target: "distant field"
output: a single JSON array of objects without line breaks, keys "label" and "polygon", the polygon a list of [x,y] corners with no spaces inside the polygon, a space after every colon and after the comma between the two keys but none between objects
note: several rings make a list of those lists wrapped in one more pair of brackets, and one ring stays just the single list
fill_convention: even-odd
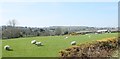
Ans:
[{"label": "distant field", "polygon": [[[68,36],[68,39],[63,39],[67,36],[51,36],[35,37],[19,38],[6,40],[2,40],[2,46],[9,45],[13,48],[13,51],[7,51],[3,49],[3,46],[2,48],[2,52],[3,52],[2,56],[5,57],[55,57],[59,56],[59,51],[69,47],[71,46],[71,41],[75,41],[78,43],[76,44],[81,44],[86,42],[90,42],[95,40],[99,40],[105,38],[116,37],[117,35],[117,33],[111,33],[107,34],[107,33],[105,34],[96,34],[82,35],[72,36]],[[41,42],[45,45],[43,46],[38,47],[32,44],[31,43],[32,40],[42,41]]]}]

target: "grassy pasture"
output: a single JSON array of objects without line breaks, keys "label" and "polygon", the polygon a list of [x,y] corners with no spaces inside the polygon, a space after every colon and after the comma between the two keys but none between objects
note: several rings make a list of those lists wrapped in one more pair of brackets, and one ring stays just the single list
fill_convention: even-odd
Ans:
[{"label": "grassy pasture", "polygon": [[[3,51],[2,57],[55,57],[59,56],[59,51],[69,47],[71,46],[71,41],[75,41],[78,43],[76,44],[81,44],[87,42],[91,42],[95,40],[98,40],[106,38],[115,37],[117,36],[117,33],[107,33],[105,34],[95,34],[83,35],[71,36],[67,36],[69,38],[65,39],[66,36],[48,36],[36,37],[35,37],[19,38],[6,40],[2,40],[2,53]],[[41,42],[45,45],[43,46],[38,47],[35,45],[31,44],[31,42],[32,40],[36,40]],[[4,50],[4,46],[6,45],[10,45],[13,49],[13,51],[8,51]]]},{"label": "grassy pasture", "polygon": [[0,59],[1,59],[2,55],[2,47],[1,49],[2,45],[2,40],[0,38]]}]

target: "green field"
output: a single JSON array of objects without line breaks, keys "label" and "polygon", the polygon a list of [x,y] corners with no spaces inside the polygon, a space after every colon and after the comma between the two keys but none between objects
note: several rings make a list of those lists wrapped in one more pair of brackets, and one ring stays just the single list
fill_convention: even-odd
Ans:
[{"label": "green field", "polygon": [[0,59],[1,59],[2,55],[2,47],[1,49],[2,45],[2,40],[0,38]]},{"label": "green field", "polygon": [[[111,33],[107,34],[108,33],[104,34],[96,34],[82,35],[72,36],[68,36],[68,39],[63,39],[67,36],[49,36],[35,37],[19,38],[6,40],[2,40],[2,52],[3,52],[2,57],[55,57],[59,56],[59,51],[69,47],[71,46],[71,41],[75,41],[78,43],[76,44],[81,44],[86,42],[90,42],[96,40],[104,39],[105,38],[116,37],[117,35],[117,33]],[[45,46],[41,46],[39,47],[35,45],[31,44],[32,39],[33,40],[41,41],[44,45]],[[6,45],[10,45],[12,47],[13,51],[7,51],[3,49],[3,45],[4,46]]]}]

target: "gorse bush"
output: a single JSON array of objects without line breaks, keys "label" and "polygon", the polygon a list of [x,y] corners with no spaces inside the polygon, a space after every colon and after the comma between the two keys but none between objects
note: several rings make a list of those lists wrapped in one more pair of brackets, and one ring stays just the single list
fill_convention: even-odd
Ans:
[{"label": "gorse bush", "polygon": [[111,56],[112,52],[113,51],[118,48],[118,38],[112,37],[114,38],[109,38],[95,41],[91,42],[93,43],[88,43],[75,46],[73,46],[59,52],[61,57],[111,57],[112,55]]}]

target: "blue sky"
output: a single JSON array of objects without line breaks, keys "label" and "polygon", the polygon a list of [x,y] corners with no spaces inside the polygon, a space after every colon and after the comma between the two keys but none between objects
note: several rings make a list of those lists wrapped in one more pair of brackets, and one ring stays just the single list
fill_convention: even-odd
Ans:
[{"label": "blue sky", "polygon": [[6,3],[2,3],[1,8],[2,11],[1,14],[2,17],[0,18],[2,19],[0,25],[6,25],[8,21],[9,20],[16,19],[18,24],[17,25],[17,26],[21,26],[38,27],[55,26],[85,26],[102,27],[117,27],[118,25],[118,3],[116,2],[4,2]]}]

